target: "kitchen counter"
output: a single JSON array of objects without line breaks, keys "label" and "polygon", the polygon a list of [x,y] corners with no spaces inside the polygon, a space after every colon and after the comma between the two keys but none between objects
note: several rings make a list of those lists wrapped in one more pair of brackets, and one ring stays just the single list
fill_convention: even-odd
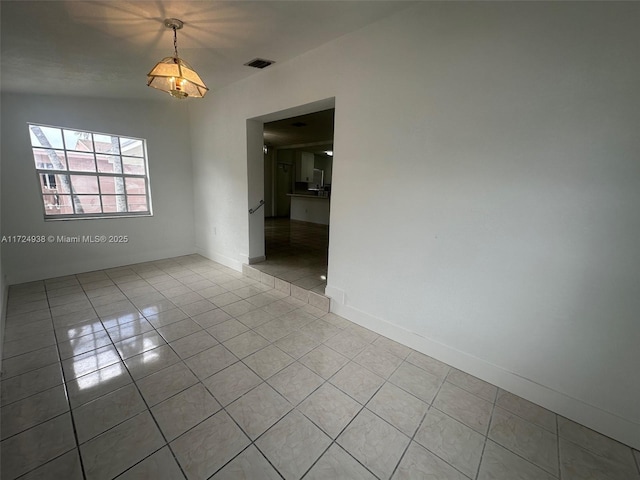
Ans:
[{"label": "kitchen counter", "polygon": [[323,197],[315,195],[299,194],[287,194],[291,199],[290,219],[325,225],[329,225],[330,205],[330,197]]},{"label": "kitchen counter", "polygon": [[298,194],[292,193],[294,194],[287,194],[287,196],[293,197],[312,198],[316,199],[329,200],[330,198],[331,197],[326,197],[310,194]]}]

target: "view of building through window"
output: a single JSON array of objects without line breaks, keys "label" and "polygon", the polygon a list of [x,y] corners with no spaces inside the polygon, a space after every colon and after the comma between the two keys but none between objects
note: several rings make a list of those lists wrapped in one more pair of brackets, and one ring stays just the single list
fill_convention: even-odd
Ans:
[{"label": "view of building through window", "polygon": [[151,202],[148,177],[145,140],[92,132],[71,130],[57,127],[30,124],[29,129],[35,165],[38,174],[46,218],[73,218],[111,216],[151,215]]}]

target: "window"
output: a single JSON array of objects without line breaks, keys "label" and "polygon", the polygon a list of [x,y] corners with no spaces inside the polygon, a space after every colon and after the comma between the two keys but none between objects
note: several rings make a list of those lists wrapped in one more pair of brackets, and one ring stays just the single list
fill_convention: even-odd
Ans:
[{"label": "window", "polygon": [[42,180],[43,186],[49,189],[54,189],[56,188],[56,184],[55,175],[51,174],[42,174]]},{"label": "window", "polygon": [[39,181],[46,219],[91,218],[102,217],[152,215],[146,154],[146,142],[142,139],[41,125],[28,124],[34,160]]}]

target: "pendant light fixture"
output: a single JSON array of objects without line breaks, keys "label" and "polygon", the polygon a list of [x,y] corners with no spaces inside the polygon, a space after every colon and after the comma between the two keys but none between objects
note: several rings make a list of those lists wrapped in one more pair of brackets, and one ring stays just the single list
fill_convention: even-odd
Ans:
[{"label": "pendant light fixture", "polygon": [[148,80],[147,85],[168,93],[174,98],[183,99],[189,97],[203,98],[207,92],[209,90],[198,74],[192,68],[192,67],[178,56],[177,43],[177,30],[182,29],[184,24],[181,20],[174,18],[169,18],[164,20],[164,25],[168,28],[173,29],[174,39],[174,56],[166,57],[159,61],[155,66],[148,74]]}]

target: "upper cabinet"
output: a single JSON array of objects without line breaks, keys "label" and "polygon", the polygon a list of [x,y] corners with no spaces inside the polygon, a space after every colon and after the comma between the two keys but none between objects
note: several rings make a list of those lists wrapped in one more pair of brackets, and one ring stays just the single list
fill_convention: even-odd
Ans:
[{"label": "upper cabinet", "polygon": [[296,182],[313,182],[313,172],[315,164],[314,154],[309,152],[299,152],[296,156]]}]

